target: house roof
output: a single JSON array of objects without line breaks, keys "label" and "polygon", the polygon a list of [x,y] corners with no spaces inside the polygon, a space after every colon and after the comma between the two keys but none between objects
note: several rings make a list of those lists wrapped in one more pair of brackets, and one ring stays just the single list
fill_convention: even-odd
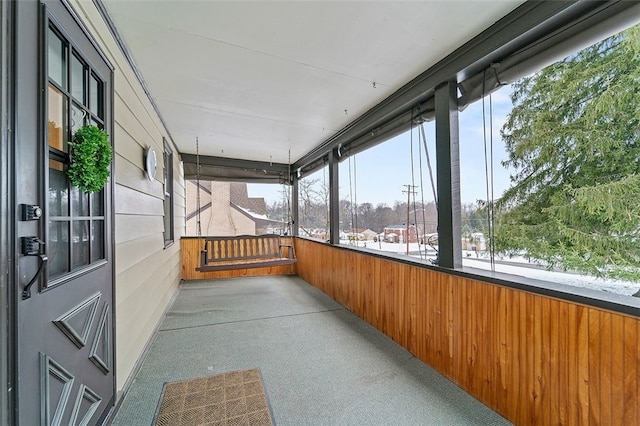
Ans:
[{"label": "house roof", "polygon": [[247,184],[239,182],[230,182],[230,201],[235,204],[257,214],[266,216],[267,212],[266,203],[263,197],[249,197],[248,194]]},{"label": "house roof", "polygon": [[264,215],[253,212],[248,209],[242,207],[230,202],[230,206],[238,211],[247,217],[255,221],[256,222],[260,221],[262,223],[266,222],[276,224],[282,224],[286,222],[282,221],[271,219]]}]

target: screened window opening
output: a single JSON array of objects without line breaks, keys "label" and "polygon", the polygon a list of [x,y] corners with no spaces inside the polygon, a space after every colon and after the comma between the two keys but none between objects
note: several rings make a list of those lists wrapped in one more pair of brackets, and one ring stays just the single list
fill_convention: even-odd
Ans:
[{"label": "screened window opening", "polygon": [[298,182],[298,204],[299,226],[299,235],[301,236],[319,239],[324,241],[329,240],[329,187],[328,166],[324,165],[321,169],[303,177]]},{"label": "screened window opening", "polygon": [[347,151],[339,166],[340,186],[340,240],[342,244],[366,248],[389,253],[404,255],[414,260],[437,264],[438,246],[435,169],[435,128],[433,122],[415,123],[412,129],[362,152],[352,155]]},{"label": "screened window opening", "polygon": [[186,180],[186,188],[187,218],[186,216],[187,235],[194,236],[230,236],[271,234],[290,235],[291,211],[291,186],[282,184],[261,184],[240,182],[193,180]]},{"label": "screened window opening", "polygon": [[640,26],[635,26],[572,54],[564,59],[503,87],[471,105],[460,114],[460,145],[463,257],[463,266],[514,274],[570,286],[629,296],[640,296],[640,257],[637,243],[640,236],[640,209],[637,201],[640,197],[640,97]]}]

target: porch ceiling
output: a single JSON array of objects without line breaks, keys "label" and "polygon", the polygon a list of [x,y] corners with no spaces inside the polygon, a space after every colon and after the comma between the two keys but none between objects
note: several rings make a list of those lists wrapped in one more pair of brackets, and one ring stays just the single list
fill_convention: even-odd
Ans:
[{"label": "porch ceiling", "polygon": [[102,0],[137,67],[180,152],[195,154],[195,138],[199,138],[201,155],[281,163],[293,163],[451,52],[524,2],[520,0],[340,2],[311,1],[299,2],[275,1],[247,2],[182,0],[159,1]]}]

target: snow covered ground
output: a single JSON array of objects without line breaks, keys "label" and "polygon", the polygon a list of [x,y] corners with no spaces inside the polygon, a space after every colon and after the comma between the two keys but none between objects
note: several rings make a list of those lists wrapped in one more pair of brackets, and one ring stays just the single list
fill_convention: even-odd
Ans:
[{"label": "snow covered ground", "polygon": [[[629,296],[640,290],[640,282],[635,282],[600,278],[584,275],[546,270],[535,264],[530,264],[525,258],[506,258],[502,259],[496,258],[495,271],[498,272],[567,285]],[[340,244],[364,247],[396,254],[407,255],[407,243],[391,243],[367,241],[352,241],[342,240]],[[476,252],[463,251],[463,266],[491,271],[491,265],[488,255],[476,257]],[[425,246],[414,243],[409,243],[409,255],[418,259],[435,259],[435,250],[428,246],[425,258]],[[422,257],[419,255],[422,249]]]}]

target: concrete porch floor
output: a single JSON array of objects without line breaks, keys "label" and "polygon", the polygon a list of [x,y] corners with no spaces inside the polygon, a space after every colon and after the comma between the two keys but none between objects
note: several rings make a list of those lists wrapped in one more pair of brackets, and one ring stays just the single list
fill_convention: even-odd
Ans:
[{"label": "concrete porch floor", "polygon": [[238,370],[260,368],[276,424],[281,425],[506,425],[510,423],[439,374],[388,338],[299,277],[268,276],[182,283],[177,298],[160,327],[156,338],[113,420],[113,425],[137,426],[151,424],[165,382],[223,373]]}]

